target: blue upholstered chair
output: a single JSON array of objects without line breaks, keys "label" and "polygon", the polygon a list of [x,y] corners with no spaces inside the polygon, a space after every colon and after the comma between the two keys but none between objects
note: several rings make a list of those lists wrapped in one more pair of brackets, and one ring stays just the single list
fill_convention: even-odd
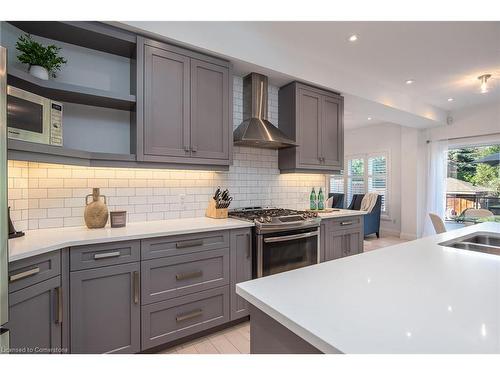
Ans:
[{"label": "blue upholstered chair", "polygon": [[340,209],[344,208],[344,194],[340,193],[330,193],[328,196],[328,198],[333,197],[333,203],[332,208],[340,208]]},{"label": "blue upholstered chair", "polygon": [[[364,216],[364,236],[372,234],[376,234],[377,238],[379,238],[380,228],[380,221],[382,201],[382,196],[379,195],[375,205],[371,212],[365,215]],[[361,204],[364,194],[354,194],[351,203],[348,208],[352,210],[360,210]]]}]

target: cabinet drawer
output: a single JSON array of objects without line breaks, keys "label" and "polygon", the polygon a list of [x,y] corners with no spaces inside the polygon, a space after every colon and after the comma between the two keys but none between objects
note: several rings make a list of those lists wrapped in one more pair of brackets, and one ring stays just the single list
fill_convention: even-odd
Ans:
[{"label": "cabinet drawer", "polygon": [[164,300],[208,289],[229,284],[229,248],[214,250],[145,261],[141,263],[142,304],[147,304]]},{"label": "cabinet drawer", "polygon": [[206,250],[220,249],[229,247],[229,236],[228,231],[215,231],[195,234],[172,236],[158,238],[146,239],[141,241],[141,255],[142,259],[151,259],[176,255],[181,255]]},{"label": "cabinet drawer", "polygon": [[169,342],[224,323],[229,320],[229,286],[225,286],[177,298],[162,302],[152,304],[142,307],[142,351],[155,346]]},{"label": "cabinet drawer", "polygon": [[56,251],[49,253],[20,260],[9,264],[9,292],[13,292],[35,284],[48,279],[60,275],[60,251]]},{"label": "cabinet drawer", "polygon": [[328,230],[345,230],[357,227],[361,227],[363,223],[363,218],[362,214],[357,216],[352,216],[339,218],[329,219],[324,220]]},{"label": "cabinet drawer", "polygon": [[70,270],[73,271],[127,263],[139,261],[140,257],[140,241],[124,241],[122,242],[116,242],[101,244],[80,246],[74,247],[70,249]]}]

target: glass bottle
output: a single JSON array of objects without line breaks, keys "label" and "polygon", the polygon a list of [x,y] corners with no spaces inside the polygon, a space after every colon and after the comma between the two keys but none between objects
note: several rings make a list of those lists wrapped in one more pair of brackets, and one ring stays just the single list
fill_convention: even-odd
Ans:
[{"label": "glass bottle", "polygon": [[312,210],[316,210],[317,208],[317,198],[316,193],[314,188],[313,186],[310,196],[310,209]]},{"label": "glass bottle", "polygon": [[324,195],[321,186],[319,189],[318,195],[318,199],[317,206],[318,210],[324,210],[325,206],[325,204]]}]

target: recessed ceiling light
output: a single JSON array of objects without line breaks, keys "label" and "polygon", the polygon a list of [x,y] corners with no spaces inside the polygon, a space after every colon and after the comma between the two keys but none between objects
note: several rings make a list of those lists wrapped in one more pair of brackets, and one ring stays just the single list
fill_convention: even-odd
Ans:
[{"label": "recessed ceiling light", "polygon": [[451,97],[446,100],[449,102],[455,101],[454,100],[454,98]]},{"label": "recessed ceiling light", "polygon": [[372,120],[372,117],[368,117],[367,120],[370,121]]},{"label": "recessed ceiling light", "polygon": [[358,40],[358,36],[355,34],[354,34],[350,36],[349,39],[350,42],[354,42]]},{"label": "recessed ceiling light", "polygon": [[414,83],[414,80],[413,79],[409,79],[404,82],[408,85],[410,85]]}]

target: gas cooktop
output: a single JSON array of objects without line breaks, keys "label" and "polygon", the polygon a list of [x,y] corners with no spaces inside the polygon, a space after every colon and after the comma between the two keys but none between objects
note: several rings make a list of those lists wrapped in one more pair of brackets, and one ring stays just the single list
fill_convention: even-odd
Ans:
[{"label": "gas cooktop", "polygon": [[254,222],[259,231],[266,229],[266,231],[279,230],[284,230],[293,229],[299,227],[319,225],[320,220],[316,212],[295,210],[278,208],[272,208],[252,207],[248,208],[236,209],[229,212],[230,217],[244,220]]}]

